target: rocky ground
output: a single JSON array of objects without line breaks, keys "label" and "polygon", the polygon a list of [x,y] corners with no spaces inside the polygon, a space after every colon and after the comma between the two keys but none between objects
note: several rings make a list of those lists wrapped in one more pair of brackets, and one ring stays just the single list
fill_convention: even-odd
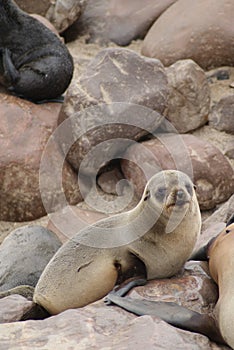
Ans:
[{"label": "rocky ground", "polygon": [[[9,285],[5,275],[18,276],[23,270],[27,282],[27,274],[21,252],[31,251],[29,266],[36,271],[33,246],[38,238],[37,231],[33,243],[26,237],[30,229],[24,225],[40,225],[39,231],[48,228],[55,233],[62,243],[83,227],[113,213],[132,208],[138,201],[146,181],[141,171],[152,165],[156,167],[185,169],[189,166],[177,159],[175,165],[158,141],[136,132],[130,137],[153,152],[160,159],[146,159],[144,153],[131,146],[126,153],[134,163],[122,161],[103,168],[98,176],[98,189],[84,201],[76,182],[76,166],[86,155],[74,148],[64,165],[63,182],[69,206],[62,208],[50,200],[54,190],[53,184],[55,175],[50,182],[51,189],[43,202],[39,194],[38,173],[42,154],[49,136],[60,122],[81,109],[81,102],[86,107],[93,104],[118,101],[119,92],[111,77],[121,81],[127,76],[125,85],[121,86],[121,100],[151,107],[165,115],[171,124],[161,125],[159,132],[165,134],[172,123],[177,130],[177,140],[188,152],[202,212],[202,233],[197,248],[222,230],[228,218],[234,211],[234,185],[233,123],[234,69],[229,59],[233,53],[225,51],[222,65],[218,64],[214,69],[201,66],[206,57],[201,54],[200,68],[193,60],[181,60],[176,56],[165,68],[157,63],[154,68],[156,87],[153,78],[146,74],[151,63],[141,55],[142,50],[148,53],[150,36],[145,40],[130,40],[126,47],[119,46],[123,39],[120,32],[116,43],[97,39],[86,33],[67,43],[75,64],[75,72],[63,106],[58,103],[35,106],[31,103],[11,96],[3,90],[0,94],[0,109],[2,113],[1,130],[2,144],[0,154],[0,162],[2,190],[0,222],[0,260],[5,262],[0,264],[0,292],[13,287],[17,277],[11,277]],[[11,295],[0,300],[0,349],[7,349],[94,349],[141,349],[145,347],[152,349],[225,349],[229,347],[218,345],[202,335],[177,329],[153,316],[135,316],[114,306],[106,307],[102,300],[78,310],[69,310],[45,320],[17,322],[32,303],[20,295]],[[199,312],[212,315],[218,296],[217,287],[210,277],[207,262],[187,262],[183,271],[173,278],[149,282],[146,286],[135,288],[130,294],[133,298],[153,300],[173,301]],[[55,168],[61,157],[59,147],[52,145],[49,153],[52,158],[47,175]],[[46,256],[40,255],[40,274],[54,252],[49,251]],[[117,185],[124,177],[135,185],[134,196],[129,185],[124,184],[118,192]],[[69,207],[79,219],[74,224],[70,221]],[[54,207],[53,215],[47,215],[43,205]],[[108,96],[100,88],[106,81],[109,85]],[[93,175],[92,168],[88,162],[85,177]],[[170,137],[163,144],[176,149]],[[136,66],[140,72],[140,83],[135,80]],[[113,61],[121,69],[116,73],[111,65]],[[89,141],[93,146],[96,141],[94,135],[89,135]],[[170,55],[166,50],[160,52],[162,61],[167,65],[162,55]],[[81,185],[86,189],[90,184],[84,180]],[[20,232],[24,232],[25,242],[20,240]],[[45,15],[48,7],[44,1],[45,8],[40,13]],[[109,34],[114,36],[114,22]],[[167,21],[176,14],[169,12]],[[102,50],[106,48],[113,49],[107,54]],[[135,164],[143,164],[140,172]],[[167,7],[177,1],[167,1]],[[145,100],[144,89],[150,97]],[[131,131],[125,129],[126,138]],[[11,130],[11,123],[15,125],[15,130]],[[93,8],[90,0],[87,7]],[[158,49],[151,45],[152,52]],[[130,89],[125,88],[129,80]],[[123,51],[118,55],[117,48]],[[124,50],[131,49],[135,54]],[[22,230],[12,231],[23,226]],[[164,23],[158,23],[160,29]],[[99,59],[93,60],[98,55]]]}]

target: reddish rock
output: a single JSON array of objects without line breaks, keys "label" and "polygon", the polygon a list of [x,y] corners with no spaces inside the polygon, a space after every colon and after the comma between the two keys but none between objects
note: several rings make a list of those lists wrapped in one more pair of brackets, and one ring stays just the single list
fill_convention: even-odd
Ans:
[{"label": "reddish rock", "polygon": [[210,106],[210,90],[205,73],[196,63],[191,60],[181,60],[172,65],[166,70],[170,89],[168,102],[167,119],[169,120],[179,133],[185,133],[195,129],[203,125],[207,122]]},{"label": "reddish rock", "polygon": [[[4,299],[0,299],[0,324],[3,323],[7,323],[19,321],[25,312],[27,312],[32,306],[32,302],[27,300],[27,299],[19,295],[13,295],[5,297]],[[0,343],[1,345],[1,341],[0,339]]]},{"label": "reddish rock", "polygon": [[[0,95],[1,114],[0,131],[1,135],[0,146],[0,203],[1,209],[0,216],[0,220],[13,221],[23,221],[32,220],[45,215],[46,211],[44,205],[49,212],[54,210],[60,206],[61,188],[56,187],[55,181],[55,177],[61,175],[56,169],[57,164],[63,161],[63,156],[59,148],[54,141],[47,148],[48,161],[47,166],[44,170],[42,181],[39,187],[39,172],[42,153],[50,136],[55,128],[61,104],[51,103],[37,105],[25,100],[2,93]],[[66,198],[73,205],[82,199],[81,198],[78,188],[76,176],[70,166],[65,162],[63,169],[63,185]],[[40,195],[43,195],[43,203]]]},{"label": "reddish rock", "polygon": [[155,139],[131,146],[127,151],[122,162],[122,170],[126,178],[133,183],[139,196],[142,194],[146,181],[151,176],[162,169],[175,169],[180,170],[188,174],[193,180],[197,188],[197,194],[199,203],[201,209],[209,209],[214,208],[216,204],[221,203],[229,198],[234,190],[234,173],[230,164],[220,151],[215,147],[209,143],[198,138],[192,135],[183,135],[161,134]]},{"label": "reddish rock", "polygon": [[230,95],[222,98],[221,99],[218,103],[214,105],[211,112],[209,116],[209,125],[216,129],[220,130],[221,131],[225,131],[228,133],[234,134],[234,95]]},{"label": "reddish rock", "polygon": [[95,211],[81,209],[75,206],[68,206],[60,211],[52,214],[50,214],[50,219],[48,223],[47,228],[55,233],[58,237],[62,243],[63,243],[70,239],[78,232],[82,229],[96,222],[101,219],[105,218],[106,216],[105,214],[98,212],[93,212]]},{"label": "reddish rock", "polygon": [[206,262],[200,262],[190,261],[185,264],[184,271],[176,276],[169,279],[162,279],[149,281],[145,286],[136,287],[128,293],[130,297],[140,299],[146,299],[152,301],[160,301],[173,302],[201,313],[207,313],[214,307],[218,297],[218,293],[216,284],[210,277],[208,273],[208,266]]},{"label": "reddish rock", "polygon": [[[102,50],[90,63],[80,79],[69,87],[59,118],[59,123],[66,121],[61,127],[61,144],[65,153],[69,150],[67,159],[74,168],[86,174],[97,174],[99,169],[111,160],[120,157],[122,153],[131,142],[140,138],[155,130],[162,120],[160,114],[164,113],[167,106],[168,89],[167,80],[164,68],[159,61],[145,58],[127,49],[112,48]],[[82,168],[79,169],[82,161]]]},{"label": "reddish rock", "polygon": [[234,31],[233,21],[234,13],[234,3],[230,0],[180,0],[168,8],[154,24],[149,31],[144,40],[142,48],[142,53],[146,56],[158,58],[166,67],[182,59],[191,58],[204,69],[209,69],[213,67],[218,67],[226,65],[234,66],[234,47],[229,43],[233,41]]}]

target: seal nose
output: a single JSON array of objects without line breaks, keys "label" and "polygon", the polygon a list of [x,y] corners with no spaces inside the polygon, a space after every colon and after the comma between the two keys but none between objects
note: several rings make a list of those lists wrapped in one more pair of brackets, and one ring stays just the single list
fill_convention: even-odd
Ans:
[{"label": "seal nose", "polygon": [[185,196],[185,194],[183,190],[178,190],[176,196],[178,200],[180,200],[184,198]]}]

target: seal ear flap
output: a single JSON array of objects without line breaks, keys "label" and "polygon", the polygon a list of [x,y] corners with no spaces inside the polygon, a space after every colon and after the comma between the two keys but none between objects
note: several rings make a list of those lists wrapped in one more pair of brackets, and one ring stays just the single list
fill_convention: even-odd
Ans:
[{"label": "seal ear flap", "polygon": [[234,223],[234,214],[232,214],[230,218],[228,220],[226,224],[226,227]]},{"label": "seal ear flap", "polygon": [[194,183],[193,186],[193,187],[196,192],[197,187]]},{"label": "seal ear flap", "polygon": [[150,192],[151,191],[147,190],[144,197],[144,201],[146,201],[149,197],[150,199]]}]

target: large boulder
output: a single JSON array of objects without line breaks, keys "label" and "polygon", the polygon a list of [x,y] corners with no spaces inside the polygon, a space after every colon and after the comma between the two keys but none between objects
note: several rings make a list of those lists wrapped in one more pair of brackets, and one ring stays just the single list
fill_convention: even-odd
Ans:
[{"label": "large boulder", "polygon": [[42,182],[40,184],[40,172],[41,158],[46,146],[48,140],[56,127],[58,114],[62,104],[50,103],[38,105],[16,97],[0,93],[0,112],[1,116],[0,127],[1,132],[0,147],[0,205],[1,209],[0,214],[0,220],[13,221],[26,221],[35,219],[45,215],[47,210],[52,211],[60,207],[60,197],[64,190],[67,201],[72,204],[79,202],[81,198],[77,182],[76,175],[70,166],[65,162],[63,168],[63,173],[62,178],[63,188],[55,188],[56,167],[59,161],[62,163],[64,157],[59,147],[55,142],[51,142],[46,149],[48,164],[44,169]]},{"label": "large boulder", "polygon": [[145,58],[130,50],[115,48],[102,50],[90,63],[79,79],[69,86],[66,98],[59,116],[59,127],[61,138],[60,144],[67,155],[67,159],[74,169],[78,169],[83,161],[82,173],[89,174],[97,173],[98,169],[113,158],[118,158],[132,140],[138,140],[158,127],[162,119],[161,114],[163,114],[167,106],[168,90],[167,78],[164,67],[158,60]]},{"label": "large boulder", "polygon": [[126,178],[133,183],[139,196],[141,196],[147,180],[155,173],[163,169],[175,169],[180,170],[188,174],[193,180],[197,188],[197,194],[199,203],[201,209],[209,209],[214,208],[216,204],[221,203],[228,199],[232,194],[234,190],[234,172],[230,164],[219,149],[209,143],[189,134],[183,135],[164,134],[159,136],[155,139],[131,146],[127,151],[122,162],[122,170]]},{"label": "large boulder", "polygon": [[142,53],[146,56],[157,58],[166,66],[170,65],[181,59],[191,58],[204,69],[209,69],[213,67],[218,67],[226,65],[234,66],[234,46],[229,44],[233,41],[234,31],[233,21],[234,13],[234,4],[232,0],[180,0],[168,8],[154,24],[149,31],[144,40],[142,48]]},{"label": "large boulder", "polygon": [[140,0],[88,0],[84,10],[77,25],[80,30],[89,36],[89,40],[98,42],[105,43],[111,40],[120,45],[128,45],[133,39],[142,38],[155,20],[170,6],[177,0],[146,0],[143,2]]}]

